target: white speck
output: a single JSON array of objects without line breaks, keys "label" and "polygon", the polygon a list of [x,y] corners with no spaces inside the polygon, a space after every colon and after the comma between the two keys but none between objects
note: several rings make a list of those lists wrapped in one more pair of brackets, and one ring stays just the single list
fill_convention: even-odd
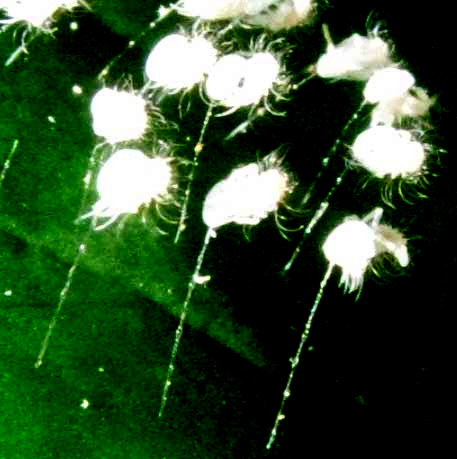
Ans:
[{"label": "white speck", "polygon": [[74,84],[76,85],[73,85],[72,90],[73,94],[77,95],[81,95],[83,93],[83,89],[78,85]]},{"label": "white speck", "polygon": [[103,372],[105,371],[103,367],[99,367],[98,366],[97,371],[102,373]]},{"label": "white speck", "polygon": [[85,176],[83,180],[86,185],[89,185],[91,180],[91,176],[92,177],[90,172],[88,172]]},{"label": "white speck", "polygon": [[55,124],[56,122],[55,118],[51,115],[50,114],[47,118],[49,122]]},{"label": "white speck", "polygon": [[[158,18],[161,19],[165,17],[171,10],[171,8],[166,7],[162,5],[158,9]],[[151,27],[155,26],[155,22],[151,22],[150,25]]]},{"label": "white speck", "polygon": [[12,290],[6,290],[4,293],[5,296],[12,296],[12,292],[13,294]]},{"label": "white speck", "polygon": [[90,402],[86,399],[83,399],[80,405],[80,406],[82,409],[86,409],[90,406]]},{"label": "white speck", "polygon": [[210,281],[211,277],[210,275],[195,275],[193,278],[193,282],[200,285],[203,285]]},{"label": "white speck", "polygon": [[74,31],[78,30],[79,26],[79,25],[76,21],[72,21],[70,24],[70,30]]}]

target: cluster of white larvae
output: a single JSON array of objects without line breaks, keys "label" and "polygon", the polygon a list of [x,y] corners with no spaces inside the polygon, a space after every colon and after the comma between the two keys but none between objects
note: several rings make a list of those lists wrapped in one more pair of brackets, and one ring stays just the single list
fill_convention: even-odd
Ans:
[{"label": "cluster of white larvae", "polygon": [[[79,219],[92,218],[96,230],[104,229],[123,216],[137,213],[149,205],[180,204],[180,213],[175,243],[185,229],[192,183],[200,154],[204,147],[204,138],[215,109],[220,109],[219,117],[243,108],[249,109],[248,121],[233,136],[249,128],[251,121],[265,109],[274,115],[274,101],[290,94],[296,89],[287,76],[280,41],[274,39],[276,32],[303,26],[318,19],[316,0],[180,0],[176,4],[158,11],[158,22],[172,12],[196,19],[191,31],[180,30],[163,37],[144,58],[145,85],[135,92],[104,86],[103,79],[109,71],[109,65],[100,75],[101,88],[92,96],[91,107],[94,134],[106,145],[110,146],[110,156],[99,161],[94,151],[85,181],[85,191],[90,190],[93,174],[98,167],[96,187],[100,199]],[[304,76],[332,80],[356,80],[363,84],[363,102],[359,110],[349,121],[345,129],[356,124],[360,110],[370,110],[370,122],[351,142],[348,167],[362,167],[379,180],[396,181],[404,186],[420,184],[426,172],[431,149],[421,138],[426,117],[433,102],[426,90],[416,85],[414,76],[393,58],[392,47],[377,29],[364,36],[354,34],[337,44],[332,43],[328,29],[323,26],[328,48]],[[294,191],[294,181],[283,166],[283,158],[275,150],[261,160],[237,167],[209,190],[203,205],[202,218],[207,231],[183,304],[162,396],[159,417],[163,414],[168,398],[177,353],[193,291],[197,285],[209,281],[209,276],[200,276],[200,270],[208,244],[222,226],[232,223],[253,226],[270,215],[274,214]],[[380,254],[389,254],[402,267],[407,267],[409,260],[406,238],[397,230],[382,222],[383,208],[377,207],[364,217],[350,215],[328,235],[322,247],[328,266],[302,335],[273,428],[267,443],[268,450],[273,445],[280,421],[284,418],[283,406],[290,393],[291,382],[325,287],[335,266],[341,270],[341,283],[347,292],[360,290],[366,272]],[[201,96],[207,105],[207,113],[195,148],[186,188],[181,199],[176,197],[176,171],[173,166],[175,159],[164,141],[157,142],[157,151],[144,151],[127,145],[132,141],[140,141],[154,129],[153,118],[159,116],[160,107],[153,103],[167,97],[177,97],[195,86],[199,87]],[[0,6],[8,17],[0,22],[7,25],[25,21],[32,28],[52,30],[52,17],[57,9],[89,6],[79,1],[0,1]],[[227,31],[239,26],[265,29],[265,34],[249,49],[223,52],[220,46]],[[328,209],[330,196],[343,179],[344,171],[303,231],[304,239]],[[61,302],[51,323],[37,362],[40,367],[60,307]],[[337,139],[328,156],[329,160],[342,150]],[[301,249],[300,243],[284,271],[289,270]],[[51,9],[34,7],[44,2]],[[77,264],[76,260],[68,275],[72,276]]]}]

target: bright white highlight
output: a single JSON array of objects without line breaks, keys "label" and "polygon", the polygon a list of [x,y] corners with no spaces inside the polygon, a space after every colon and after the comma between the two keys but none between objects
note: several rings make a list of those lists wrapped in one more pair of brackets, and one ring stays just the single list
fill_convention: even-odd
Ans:
[{"label": "bright white highlight", "polygon": [[219,59],[210,71],[205,85],[206,93],[211,100],[218,102],[227,107],[235,108],[257,104],[263,97],[267,96],[269,92],[279,77],[280,69],[280,65],[276,58],[269,52],[261,52],[253,54],[250,58],[246,58],[238,54],[228,54]]},{"label": "bright white highlight", "polygon": [[409,131],[381,125],[369,128],[358,135],[352,147],[353,157],[364,167],[374,175],[379,178],[389,177],[394,178],[400,177],[404,178],[413,177],[419,175],[424,165],[426,154],[424,146],[419,142],[415,140]]},{"label": "bright white highlight", "polygon": [[413,86],[415,82],[414,76],[406,70],[400,69],[393,67],[389,67],[375,71],[368,81],[366,85],[363,93],[365,101],[372,103],[387,102],[395,99],[404,97]]},{"label": "bright white highlight", "polygon": [[172,92],[190,88],[201,81],[216,61],[217,55],[217,51],[208,39],[201,37],[189,38],[181,34],[171,34],[160,40],[150,53],[146,61],[145,68],[145,72],[148,79],[154,84]]},{"label": "bright white highlight", "polygon": [[65,1],[59,0],[7,0],[1,2],[0,9],[4,9],[9,19],[1,19],[0,23],[9,24],[20,22],[25,22],[37,28],[46,29],[46,23],[50,20],[57,10],[61,8],[72,9],[78,5],[78,0],[69,0]]},{"label": "bright white highlight", "polygon": [[83,89],[78,85],[76,85],[76,84],[72,86],[72,93],[75,95],[81,95],[83,93]]},{"label": "bright white highlight", "polygon": [[113,144],[118,142],[137,139],[143,136],[148,126],[148,118],[146,110],[146,102],[141,96],[131,93],[108,88],[103,88],[93,96],[90,108],[93,121],[93,129],[95,134],[106,139],[107,142]]},{"label": "bright white highlight", "polygon": [[327,35],[327,39],[328,45],[326,53],[321,56],[318,61],[315,68],[317,75],[323,78],[336,78],[365,81],[369,79],[373,72],[379,69],[392,65],[390,54],[389,45],[376,35],[366,37],[355,33],[335,46],[328,35],[328,30],[324,29]]},{"label": "bright white highlight", "polygon": [[90,406],[90,402],[86,399],[83,399],[80,404],[80,408],[84,409],[84,410],[88,408]]},{"label": "bright white highlight", "polygon": [[131,149],[121,149],[114,153],[103,165],[98,175],[96,186],[100,197],[90,212],[81,218],[93,217],[97,219],[109,219],[96,229],[102,229],[110,225],[122,214],[136,213],[142,205],[147,205],[153,200],[157,200],[166,195],[172,180],[172,170],[168,160],[162,157],[148,157],[139,150]]},{"label": "bright white highlight", "polygon": [[256,225],[270,213],[275,211],[289,189],[289,179],[286,173],[277,166],[264,169],[261,164],[252,163],[233,170],[229,176],[215,185],[209,192],[205,200],[203,210],[203,219],[208,228],[214,229],[231,222],[243,225]]}]

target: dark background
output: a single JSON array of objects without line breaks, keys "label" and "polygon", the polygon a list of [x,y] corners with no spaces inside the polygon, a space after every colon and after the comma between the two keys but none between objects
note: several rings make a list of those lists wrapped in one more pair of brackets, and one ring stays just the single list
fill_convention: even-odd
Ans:
[{"label": "dark background", "polygon": [[[0,458],[264,458],[266,445],[300,335],[327,264],[320,248],[328,232],[348,214],[364,215],[380,204],[385,208],[384,219],[409,237],[410,265],[403,272],[387,264],[380,268],[380,278],[368,274],[358,301],[338,287],[339,273],[335,271],[326,289],[296,375],[279,434],[269,457],[320,457],[342,452],[371,455],[395,444],[409,453],[430,444],[436,449],[447,439],[446,420],[450,410],[451,316],[454,306],[455,237],[454,120],[455,95],[454,38],[450,12],[441,1],[421,8],[416,2],[336,1],[321,5],[313,25],[281,34],[289,51],[284,58],[288,76],[297,83],[325,48],[320,25],[327,22],[335,43],[380,24],[394,46],[394,57],[414,74],[418,84],[437,96],[423,138],[431,147],[427,165],[427,186],[401,185],[406,199],[402,199],[395,183],[391,207],[381,200],[382,183],[354,167],[332,199],[330,209],[303,246],[302,252],[286,278],[278,275],[300,239],[300,233],[289,233],[290,242],[280,236],[272,217],[247,230],[228,224],[211,243],[201,272],[213,276],[208,286],[196,288],[182,341],[167,409],[161,424],[156,419],[179,310],[206,230],[200,216],[204,194],[236,165],[251,162],[279,147],[297,184],[291,203],[295,208],[321,168],[321,162],[346,123],[362,101],[360,83],[311,80],[290,94],[290,99],[272,104],[286,116],[265,115],[245,134],[224,142],[224,137],[247,117],[246,110],[211,120],[190,206],[188,227],[179,246],[173,245],[174,228],[159,222],[169,235],[158,233],[152,211],[145,225],[136,217],[91,234],[41,369],[32,367],[78,246],[89,229],[88,222],[76,224],[88,158],[98,139],[92,134],[89,106],[92,93],[100,87],[96,74],[154,19],[158,1],[91,1],[92,13],[81,9],[58,16],[54,36],[39,35],[28,45],[28,53],[0,72],[0,160],[3,164],[16,138],[20,142],[0,191]],[[165,97],[159,107],[170,124],[156,134],[174,145],[175,155],[189,159],[207,108],[194,90],[182,100],[189,111],[179,115],[179,96]],[[106,83],[141,87],[143,61],[152,45],[179,25],[188,29],[192,21],[173,15],[115,62]],[[287,225],[306,223],[344,165],[345,147],[320,180],[313,201]],[[23,28],[0,32],[0,63],[19,45]],[[244,49],[259,31],[237,30],[230,35],[234,47]],[[362,117],[342,142],[348,146],[367,121]],[[70,88],[77,83],[84,93],[75,97]],[[79,407],[84,398],[91,402],[87,410]],[[70,22],[78,21],[78,30],[70,31]]]}]

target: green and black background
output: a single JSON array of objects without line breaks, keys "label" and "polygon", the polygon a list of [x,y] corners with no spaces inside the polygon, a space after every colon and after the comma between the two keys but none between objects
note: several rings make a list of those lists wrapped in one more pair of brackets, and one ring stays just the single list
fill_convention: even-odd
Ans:
[{"label": "green and black background", "polygon": [[[409,452],[431,443],[435,449],[446,441],[446,413],[450,410],[451,314],[455,306],[456,228],[454,161],[456,74],[452,66],[453,28],[444,1],[422,7],[411,1],[330,1],[320,7],[315,23],[271,38],[283,37],[288,50],[283,59],[292,81],[300,81],[326,47],[320,28],[326,22],[335,42],[380,23],[394,45],[394,55],[436,99],[423,138],[433,147],[428,162],[427,185],[421,189],[403,184],[404,200],[393,186],[393,207],[381,201],[381,183],[354,167],[332,199],[329,211],[303,246],[302,252],[286,278],[279,274],[300,238],[300,233],[289,233],[290,242],[281,237],[272,217],[245,231],[240,226],[226,225],[211,243],[201,272],[212,280],[195,291],[184,332],[167,408],[160,423],[157,415],[179,311],[206,229],[200,217],[204,195],[236,165],[251,162],[281,147],[285,167],[294,175],[297,197],[303,194],[321,168],[321,161],[362,99],[360,83],[310,80],[274,106],[285,115],[259,118],[246,133],[228,141],[223,138],[248,116],[246,110],[210,120],[190,205],[188,223],[179,246],[173,244],[173,226],[161,223],[168,235],[157,231],[152,211],[144,224],[136,217],[90,235],[42,366],[35,370],[34,362],[78,247],[90,228],[88,221],[76,223],[83,192],[82,181],[92,149],[101,141],[92,134],[89,107],[92,94],[101,87],[96,75],[154,20],[159,2],[151,0],[89,0],[92,11],[80,9],[56,17],[54,35],[38,35],[12,65],[0,68],[0,162],[2,167],[16,139],[19,143],[0,190],[0,458],[132,458],[316,458],[345,453],[371,456],[383,449]],[[358,301],[338,286],[339,274],[336,270],[325,292],[296,375],[274,448],[267,453],[265,448],[300,335],[327,265],[320,248],[328,232],[348,214],[362,215],[383,204],[385,219],[408,236],[411,264],[403,273],[387,265],[377,277],[368,274]],[[195,88],[180,103],[180,95],[163,98],[160,108],[171,126],[156,133],[157,137],[173,144],[174,155],[190,159],[207,108]],[[144,59],[154,43],[180,25],[188,29],[192,22],[173,14],[118,60],[107,78],[110,84],[142,86]],[[337,158],[324,175],[309,207],[285,224],[307,222],[345,160]],[[0,32],[0,63],[21,44],[21,26]],[[234,30],[228,34],[235,48],[246,48],[259,31]],[[342,142],[341,158],[366,121],[363,117]],[[84,90],[79,96],[71,91],[75,84]],[[98,198],[92,188],[91,203]]]}]

